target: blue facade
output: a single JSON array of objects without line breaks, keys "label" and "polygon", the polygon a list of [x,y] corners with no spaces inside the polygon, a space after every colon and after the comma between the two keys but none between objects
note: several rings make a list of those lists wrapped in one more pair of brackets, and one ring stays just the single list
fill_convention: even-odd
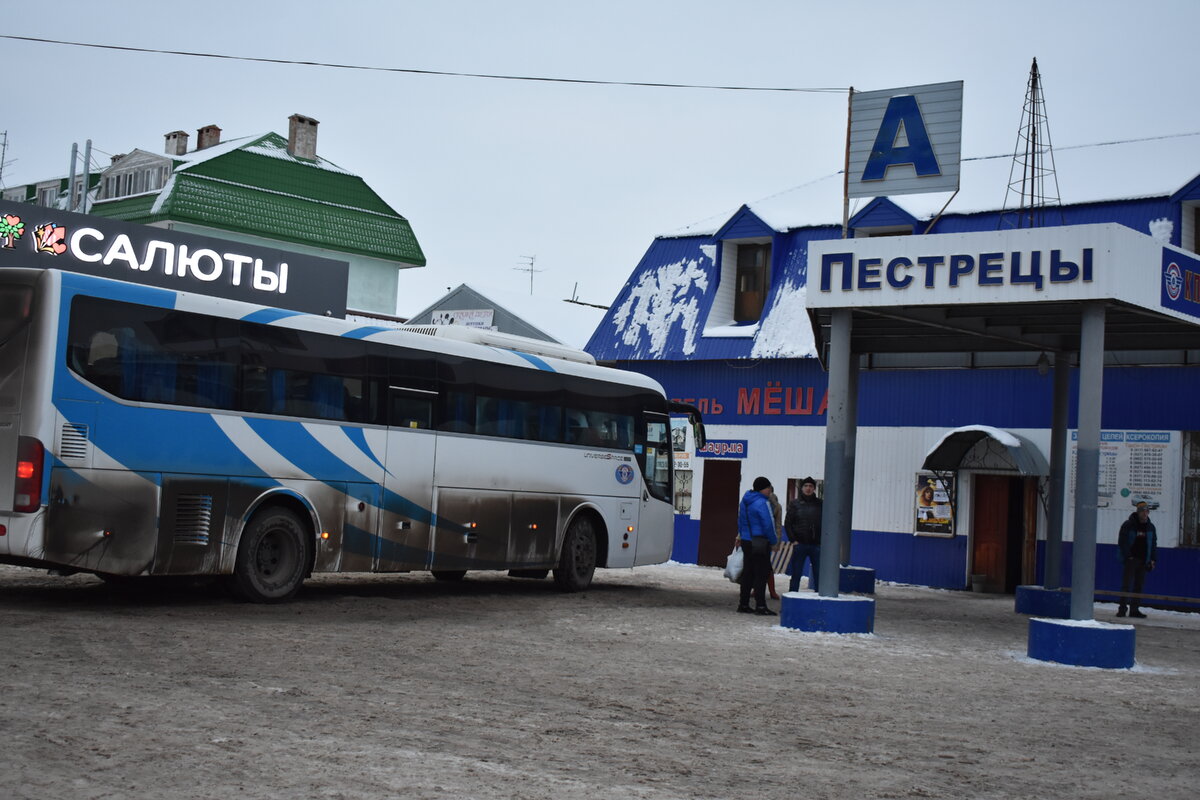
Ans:
[{"label": "blue facade", "polygon": [[[746,205],[714,234],[654,240],[586,347],[598,360],[653,377],[665,387],[670,397],[698,405],[708,424],[764,426],[824,426],[827,377],[813,353],[799,351],[763,357],[755,350],[760,326],[748,326],[742,336],[715,317],[722,301],[721,280],[732,281],[732,271],[722,262],[728,242],[772,237],[771,276],[761,326],[764,331],[772,314],[783,314],[798,289],[807,286],[807,251],[809,242],[841,238],[841,227],[826,225],[773,230]],[[950,428],[982,423],[1000,428],[1050,428],[1053,378],[1029,369],[866,370],[859,375],[858,422],[860,426]],[[1110,429],[1200,431],[1200,366],[1140,367],[1135,365],[1105,369],[1102,426]],[[852,564],[875,569],[880,580],[964,589],[969,537],[961,534],[948,539],[857,529],[853,532]],[[1169,244],[1195,249],[1195,241],[1183,242],[1185,215],[1198,213],[1183,203],[1200,199],[1199,176],[1171,195],[1063,206],[1044,213],[1043,227],[1117,222],[1143,234],[1169,232]],[[851,219],[851,231],[909,229],[914,235],[994,231],[1015,223],[999,211],[941,215],[934,222],[918,220],[889,198],[876,198]],[[1164,548],[1146,592],[1200,598],[1200,548]],[[677,515],[674,560],[696,562],[700,523]],[[1098,546],[1096,589],[1119,588],[1120,570],[1110,545]],[[1070,427],[1076,426],[1077,382],[1073,373]],[[703,336],[704,329],[725,325],[719,335]],[[1040,579],[1043,559],[1039,544],[1037,567]],[[790,318],[798,342],[800,321]],[[1070,566],[1069,543],[1063,564]]]}]

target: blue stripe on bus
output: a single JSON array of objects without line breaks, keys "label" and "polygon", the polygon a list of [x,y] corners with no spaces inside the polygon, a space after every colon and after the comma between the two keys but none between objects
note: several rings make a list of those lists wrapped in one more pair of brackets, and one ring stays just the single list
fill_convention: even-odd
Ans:
[{"label": "blue stripe on bus", "polygon": [[261,309],[244,316],[241,321],[256,323],[269,324],[290,317],[301,315],[303,312],[279,309]]},{"label": "blue stripe on bus", "polygon": [[367,476],[352,467],[323,445],[298,421],[266,418],[245,418],[246,424],[257,434],[279,455],[305,473],[326,482],[344,482],[377,483],[380,476]]},{"label": "blue stripe on bus", "polygon": [[362,428],[351,426],[345,426],[342,429],[346,436],[358,449],[366,455],[386,473],[387,471],[384,465],[375,454],[366,441],[364,432]]},{"label": "blue stripe on bus", "polygon": [[[373,477],[364,475],[349,465],[315,439],[298,421],[255,418],[246,418],[246,422],[262,440],[284,459],[315,479],[337,489],[344,483],[357,483],[378,484],[382,475]],[[435,524],[432,511],[390,490],[384,490],[383,510],[425,523]],[[453,530],[461,530],[461,526],[451,524]]]},{"label": "blue stripe on bus", "polygon": [[87,415],[85,403],[64,402],[57,409],[67,421],[90,428],[88,435],[94,446],[125,468],[136,471],[144,470],[149,466],[172,465],[164,471],[237,476],[267,477],[263,471],[243,455],[236,443],[231,441],[209,414],[121,405],[95,393],[99,406],[94,419]]},{"label": "blue stripe on bus", "polygon": [[359,339],[363,339],[374,334],[388,331],[393,329],[377,326],[368,326],[357,328],[342,335],[343,338]]},{"label": "blue stripe on bus", "polygon": [[514,350],[509,351],[510,352],[526,360],[542,371],[557,372],[549,364],[537,356],[527,353]]}]

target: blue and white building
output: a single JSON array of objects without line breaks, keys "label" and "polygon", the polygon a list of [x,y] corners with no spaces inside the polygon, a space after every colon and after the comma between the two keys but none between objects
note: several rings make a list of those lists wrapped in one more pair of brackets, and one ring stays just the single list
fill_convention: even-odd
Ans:
[{"label": "blue and white building", "polygon": [[[830,176],[654,239],[586,347],[598,360],[655,377],[673,398],[695,404],[705,412],[709,443],[702,453],[682,434],[678,441],[675,561],[715,565],[722,563],[734,536],[737,499],[759,474],[769,477],[780,495],[793,496],[803,476],[824,477],[827,380],[807,300],[812,243],[842,238],[842,176]],[[973,585],[997,592],[1043,581],[1053,388],[1052,353],[1036,352],[876,354],[860,356],[857,392],[857,445],[849,564],[874,568],[878,579],[960,589]],[[1105,357],[1095,589],[1119,588],[1116,532],[1138,498],[1149,501],[1159,534],[1160,558],[1146,592],[1200,598],[1200,352],[1156,341],[1152,349],[1110,348]],[[1056,152],[1063,203],[1045,211],[1041,224],[1049,229],[1116,223],[1186,262],[1200,249],[1200,153],[1195,136]],[[851,211],[846,249],[863,238],[994,232],[999,238],[1029,224],[1004,211],[1011,158],[962,160],[962,190],[946,208],[948,194],[867,198]],[[935,476],[922,468],[927,455],[952,431],[970,425],[983,432],[952,475]],[[1107,178],[1096,196],[1072,191],[1072,178],[1099,174]],[[1071,565],[1071,504],[1064,511],[1064,571]],[[919,505],[925,486],[935,489],[935,511]],[[1067,458],[1068,502],[1073,493],[1073,459]],[[1110,327],[1109,342],[1126,333]],[[1068,427],[1076,426],[1074,400]]]}]

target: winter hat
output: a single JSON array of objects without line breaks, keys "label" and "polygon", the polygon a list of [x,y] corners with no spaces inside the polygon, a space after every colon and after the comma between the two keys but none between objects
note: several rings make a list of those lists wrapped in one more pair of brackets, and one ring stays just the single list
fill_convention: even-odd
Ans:
[{"label": "winter hat", "polygon": [[816,487],[816,482],[814,478],[810,476],[803,478],[801,485],[802,488],[805,485],[811,485]]},{"label": "winter hat", "polygon": [[773,487],[771,483],[767,478],[760,476],[755,479],[753,483],[753,491],[760,492],[764,489]]}]

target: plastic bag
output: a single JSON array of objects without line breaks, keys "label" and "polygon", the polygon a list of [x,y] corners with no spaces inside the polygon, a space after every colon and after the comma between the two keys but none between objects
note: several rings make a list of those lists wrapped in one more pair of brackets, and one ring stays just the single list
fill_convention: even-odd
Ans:
[{"label": "plastic bag", "polygon": [[724,573],[725,577],[734,583],[739,583],[741,574],[743,570],[743,562],[744,556],[741,548],[737,547],[728,555]]}]

